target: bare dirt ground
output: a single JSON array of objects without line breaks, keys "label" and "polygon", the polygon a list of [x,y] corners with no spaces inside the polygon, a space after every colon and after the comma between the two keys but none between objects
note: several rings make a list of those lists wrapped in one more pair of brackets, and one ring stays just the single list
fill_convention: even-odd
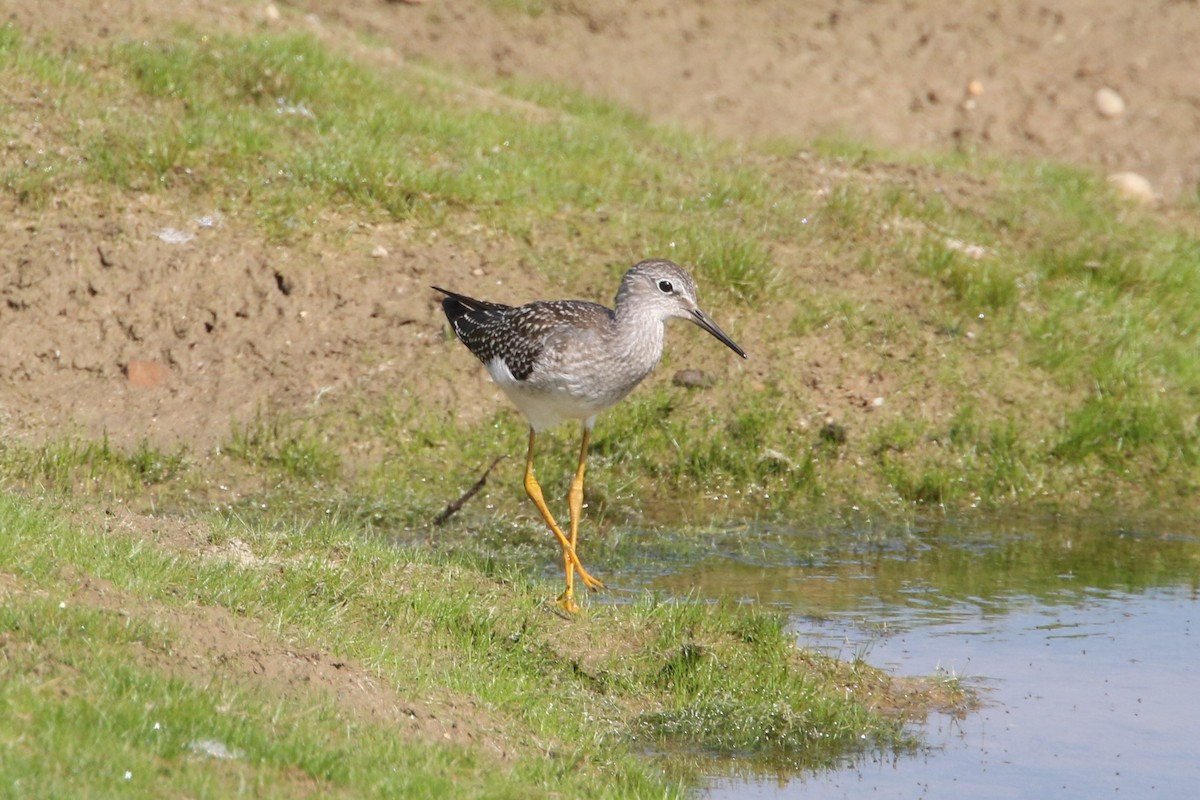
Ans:
[{"label": "bare dirt ground", "polygon": [[[1195,2],[1098,0],[896,3],[770,0],[616,0],[606,3],[546,0],[539,15],[500,10],[478,0],[435,0],[414,4],[364,0],[305,0],[275,5],[211,2],[164,4],[141,0],[46,5],[35,0],[16,0],[6,6],[7,21],[67,48],[145,36],[179,21],[202,30],[302,30],[379,57],[446,62],[477,71],[561,82],[620,101],[657,119],[744,140],[839,133],[896,148],[969,148],[1143,173],[1168,202],[1200,185],[1200,9]],[[264,407],[298,409],[329,398],[348,386],[420,392],[439,400],[457,393],[428,348],[442,338],[430,277],[460,286],[484,269],[506,278],[513,299],[541,289],[509,266],[502,246],[485,242],[472,253],[409,238],[403,224],[374,228],[349,220],[330,221],[329,231],[356,233],[292,248],[272,247],[235,220],[212,219],[209,209],[177,207],[167,198],[143,195],[104,208],[88,197],[64,197],[37,213],[5,199],[0,246],[0,432],[35,439],[67,431],[205,450]],[[1126,109],[1114,117],[1099,113],[1094,96],[1105,87],[1120,94]],[[36,137],[36,110],[12,88],[6,98]],[[409,377],[416,362],[435,367],[425,384],[415,386]],[[174,245],[159,236],[170,228],[192,237]],[[18,159],[28,142],[17,142],[2,157]]]}]

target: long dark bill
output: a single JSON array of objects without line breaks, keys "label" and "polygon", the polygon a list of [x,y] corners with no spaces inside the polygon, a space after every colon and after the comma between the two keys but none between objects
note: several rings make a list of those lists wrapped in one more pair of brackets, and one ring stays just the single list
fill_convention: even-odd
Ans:
[{"label": "long dark bill", "polygon": [[746,353],[714,322],[701,310],[697,308],[691,311],[693,321],[731,349],[743,358],[747,358]]}]

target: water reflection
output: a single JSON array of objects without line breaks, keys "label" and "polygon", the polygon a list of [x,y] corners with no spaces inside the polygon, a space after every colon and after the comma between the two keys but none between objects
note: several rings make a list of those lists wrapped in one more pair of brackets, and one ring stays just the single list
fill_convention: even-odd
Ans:
[{"label": "water reflection", "polygon": [[1150,528],[1099,522],[1023,521],[966,526],[945,524],[897,532],[728,532],[740,540],[731,544],[715,532],[712,544],[725,555],[682,566],[666,575],[643,573],[644,585],[664,590],[751,599],[788,608],[799,642],[847,657],[863,655],[869,662],[901,674],[929,675],[939,671],[965,678],[984,689],[984,707],[962,719],[935,715],[920,727],[930,749],[910,758],[865,757],[839,768],[796,776],[747,776],[731,764],[714,767],[713,797],[1002,797],[1193,796],[1200,777],[1195,745],[1200,729],[1200,539],[1185,526]]}]

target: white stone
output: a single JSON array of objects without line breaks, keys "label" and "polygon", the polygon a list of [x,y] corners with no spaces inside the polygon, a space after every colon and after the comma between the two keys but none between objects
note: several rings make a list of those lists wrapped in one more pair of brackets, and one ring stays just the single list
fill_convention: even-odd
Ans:
[{"label": "white stone", "polygon": [[1129,199],[1148,204],[1156,201],[1158,196],[1149,180],[1135,172],[1122,172],[1109,175],[1108,180],[1117,190],[1121,194]]},{"label": "white stone", "polygon": [[1125,112],[1126,106],[1124,99],[1114,90],[1108,87],[1102,87],[1095,92],[1094,103],[1099,114],[1106,118],[1113,118],[1121,116]]}]

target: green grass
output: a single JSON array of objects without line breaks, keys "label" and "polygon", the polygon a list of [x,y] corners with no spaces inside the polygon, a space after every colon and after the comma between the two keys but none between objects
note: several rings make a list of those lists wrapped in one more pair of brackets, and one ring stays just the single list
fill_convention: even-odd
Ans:
[{"label": "green grass", "polygon": [[189,469],[184,449],[165,452],[144,441],[132,450],[115,447],[104,437],[96,441],[73,438],[54,439],[36,447],[9,442],[0,442],[0,478],[7,477],[30,489],[57,492],[74,492],[82,494],[113,493],[124,495],[138,495],[147,488],[169,483],[181,478]]},{"label": "green grass", "polygon": [[247,426],[234,426],[228,444],[222,449],[227,456],[255,467],[272,469],[291,479],[308,482],[319,479],[330,479],[339,474],[339,456],[330,444],[306,424],[277,417],[268,422],[260,419]]},{"label": "green grass", "polygon": [[[26,796],[66,796],[82,792],[108,796],[161,797],[164,779],[178,792],[206,797],[246,793],[283,798],[299,789],[348,796],[346,792],[434,797],[452,788],[478,796],[483,776],[473,756],[461,748],[414,746],[381,727],[349,726],[331,700],[304,706],[240,687],[231,679],[205,688],[129,662],[128,651],[143,648],[166,653],[172,646],[171,633],[107,612],[60,605],[44,598],[5,608],[3,613],[6,630],[21,631],[19,655],[8,662],[9,678],[2,689],[9,720],[2,733],[4,753],[0,781]],[[206,742],[218,743],[237,757],[226,760],[202,755]],[[382,758],[393,767],[384,771],[371,763]],[[504,780],[488,781],[503,792]]]},{"label": "green grass", "polygon": [[[0,724],[4,753],[0,781],[27,796],[60,796],[84,793],[159,798],[166,784],[175,792],[210,797],[239,795],[287,797],[298,791],[319,796],[518,797],[559,785],[574,792],[588,792],[575,771],[547,759],[527,757],[510,769],[500,768],[466,746],[413,741],[382,725],[348,719],[333,699],[281,700],[263,691],[245,688],[234,678],[203,687],[128,662],[129,648],[170,649],[170,634],[123,622],[116,614],[33,602],[4,610],[4,624],[31,637],[44,636],[8,664],[10,678],[2,688],[9,724]],[[665,793],[671,791],[649,774],[616,772],[613,786],[593,796],[620,796],[622,791]],[[227,760],[203,754],[215,742],[235,756]]]},{"label": "green grass", "polygon": [[[0,550],[7,675],[2,688],[8,711],[0,723],[0,780],[36,795],[71,794],[87,786],[104,793],[161,794],[166,779],[175,791],[214,796],[244,785],[273,797],[295,790],[298,781],[322,794],[438,796],[448,790],[490,796],[541,794],[548,789],[573,796],[663,796],[676,790],[669,772],[638,755],[649,744],[815,764],[862,747],[904,744],[898,724],[871,713],[843,687],[879,677],[868,669],[856,678],[835,661],[795,651],[782,619],[752,606],[665,603],[650,597],[632,606],[595,607],[571,623],[544,608],[545,590],[502,567],[437,556],[362,536],[336,520],[315,526],[249,526],[235,521],[207,523],[209,555],[62,518],[8,495],[0,496],[0,520],[7,533]],[[252,671],[234,668],[189,680],[189,610],[218,606],[263,627],[263,653],[274,635],[302,652],[316,648],[356,662],[404,698],[473,697],[496,742],[516,759],[502,769],[484,749],[405,737],[318,692],[277,694]],[[242,756],[226,761],[198,759],[193,752],[200,741],[216,741]],[[95,587],[109,603],[90,601],[80,587]],[[218,555],[236,544],[241,557],[234,561]],[[537,702],[551,691],[556,702]]]}]

